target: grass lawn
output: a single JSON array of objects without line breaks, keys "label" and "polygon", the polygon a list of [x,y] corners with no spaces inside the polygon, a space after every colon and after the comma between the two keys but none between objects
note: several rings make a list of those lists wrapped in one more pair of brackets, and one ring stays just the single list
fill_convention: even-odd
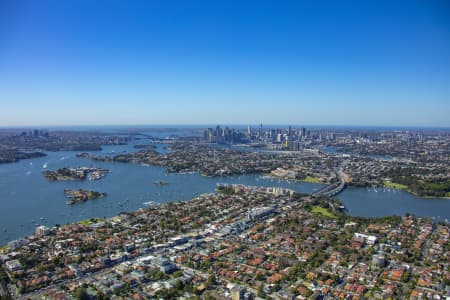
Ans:
[{"label": "grass lawn", "polygon": [[6,245],[2,246],[0,246],[0,253],[3,253],[5,251],[7,251],[5,250],[9,247]]},{"label": "grass lawn", "polygon": [[78,224],[87,226],[93,223],[88,219],[86,220],[82,220],[77,222]]},{"label": "grass lawn", "polygon": [[83,225],[87,226],[98,222],[102,222],[106,220],[105,219],[99,218],[92,218],[94,219],[89,219],[78,221],[77,224]]},{"label": "grass lawn", "polygon": [[313,213],[318,213],[323,215],[324,216],[335,219],[337,217],[327,209],[319,206],[314,206],[311,211]]},{"label": "grass lawn", "polygon": [[304,178],[300,181],[311,183],[319,183],[321,182],[319,178],[315,177],[308,176]]},{"label": "grass lawn", "polygon": [[392,188],[402,190],[406,190],[407,188],[407,186],[402,184],[391,182],[386,182],[388,181],[384,182],[384,186],[390,188]]}]

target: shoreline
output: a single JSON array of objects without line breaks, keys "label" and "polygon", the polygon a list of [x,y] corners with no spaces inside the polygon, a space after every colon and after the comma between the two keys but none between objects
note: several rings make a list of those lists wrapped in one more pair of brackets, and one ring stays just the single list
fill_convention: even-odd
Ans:
[{"label": "shoreline", "polygon": [[[355,185],[351,183],[351,180],[350,182],[346,182],[347,187],[358,188],[385,188],[394,189],[398,191],[402,191],[410,194],[413,195],[418,198],[423,199],[435,199],[450,200],[450,196],[445,196],[441,197],[435,196],[422,196],[412,191],[407,188],[403,189],[404,188],[396,188],[391,186],[387,186],[383,185],[383,186],[361,185]],[[330,185],[330,183],[326,183],[318,181],[318,182],[301,179],[289,178],[289,179],[269,173],[264,173],[266,174],[260,174],[261,176],[265,176],[273,178],[287,181],[307,183],[318,184],[326,185]]]},{"label": "shoreline", "polygon": [[[304,183],[309,184],[310,182],[304,180],[294,179],[288,179],[271,175],[267,173],[255,173],[251,174],[237,174],[232,177],[236,176],[236,178],[234,178],[235,182],[239,182],[237,178],[239,176],[245,175],[243,176],[249,175],[261,178],[260,176],[267,176],[272,178],[277,179],[283,180],[281,184],[285,184],[286,182],[294,184],[299,183]],[[10,239],[8,240],[14,240],[14,232],[19,233],[21,232],[26,234],[28,232],[19,228],[19,224],[15,225],[14,223],[12,227],[8,227],[8,234]],[[433,197],[429,196],[425,197],[421,197],[414,193],[409,191],[404,190],[404,191],[413,196],[423,200],[425,201],[429,199],[442,199],[446,200],[450,198],[444,197]],[[229,176],[215,176],[203,174],[200,174],[203,176],[209,179],[214,178],[218,179],[222,178],[227,179],[231,177]],[[162,170],[166,170],[167,172],[167,168],[163,166],[153,165],[150,166],[152,167],[161,168]],[[177,171],[172,174],[179,174],[190,173],[192,172]],[[434,212],[426,215],[430,216],[436,216],[440,213],[438,212]],[[132,211],[134,210],[129,210],[126,208],[128,204],[124,204],[123,209],[127,211]],[[170,195],[169,198],[165,198],[157,199],[157,201],[163,201],[169,199]],[[116,205],[117,201],[121,201],[120,199],[118,200],[114,200],[113,204],[107,204],[110,205]],[[28,224],[26,228],[27,229],[32,228],[28,231],[31,232],[35,228],[28,227]],[[55,224],[62,223],[66,222],[63,220],[64,221],[56,220],[60,222],[55,222]],[[353,186],[350,182],[349,187],[363,187],[361,186]],[[104,216],[101,212],[95,215],[96,216]],[[186,198],[190,198],[190,194],[186,194]],[[317,183],[319,184],[325,185],[324,184],[324,183]],[[409,206],[405,206],[407,207],[409,211],[411,211],[408,207]],[[75,220],[71,221],[72,222],[76,222],[76,218]],[[335,197],[339,198],[339,194]],[[198,172],[193,172],[199,174],[201,173]],[[364,194],[364,191],[361,191],[362,194]],[[49,222],[50,225],[53,222]],[[17,236],[18,239],[21,236]],[[268,182],[264,184],[269,184]],[[385,197],[383,196],[378,196],[381,197]],[[274,184],[276,185],[275,181]],[[395,199],[395,196],[391,196],[394,197]],[[418,214],[418,212],[415,213]],[[75,153],[77,152],[72,152]],[[157,177],[160,178],[162,177]],[[20,235],[23,236],[25,235]]]},{"label": "shoreline", "polygon": [[331,183],[326,183],[322,182],[319,180],[317,181],[313,180],[309,180],[293,178],[287,178],[280,176],[275,175],[270,173],[261,173],[260,176],[264,176],[271,177],[271,178],[283,180],[288,182],[290,181],[300,183],[306,183],[317,184],[328,185]]},{"label": "shoreline", "polygon": [[[93,220],[102,221],[116,217],[120,215],[120,212],[105,219],[104,217],[97,216],[90,218],[78,220],[66,223],[60,225],[81,224],[91,224]],[[387,217],[396,216],[394,215],[387,215],[383,216],[355,216],[363,219],[381,219]],[[165,202],[163,203],[158,203],[158,209],[163,209],[167,206],[171,205],[174,202]],[[123,211],[128,214],[132,214],[139,211],[149,209],[147,208],[141,208],[143,207],[133,210],[129,210]],[[180,202],[192,202],[198,198],[198,196],[185,200],[176,201],[175,203]],[[0,254],[8,248],[7,244],[3,244],[5,245],[0,245]],[[29,236],[33,235],[33,232],[29,235],[21,236],[15,239],[8,241],[9,242],[13,241],[17,239],[27,238]],[[349,217],[356,217],[350,214],[349,214],[347,210],[343,210],[342,213]],[[417,217],[425,219],[433,219],[433,217],[416,215]],[[268,187],[262,186],[250,186],[256,188],[266,188]],[[216,188],[213,194],[221,194]],[[412,213],[406,212],[402,215],[404,216]],[[356,188],[362,188],[359,186],[350,186]],[[335,199],[342,203],[342,199],[341,201],[339,198]],[[296,194],[302,194],[298,192],[294,191]],[[278,186],[271,186],[271,188],[276,187]],[[55,223],[51,228],[55,227]],[[308,194],[309,197],[312,194]]]},{"label": "shoreline", "polygon": [[403,189],[390,187],[384,186],[375,186],[367,185],[363,186],[359,185],[354,185],[350,183],[347,183],[348,188],[349,187],[356,188],[379,188],[379,189],[383,188],[387,188],[399,191],[405,192],[414,196],[420,199],[435,199],[450,200],[450,197],[448,196],[441,197],[433,196],[421,196],[408,189]]}]

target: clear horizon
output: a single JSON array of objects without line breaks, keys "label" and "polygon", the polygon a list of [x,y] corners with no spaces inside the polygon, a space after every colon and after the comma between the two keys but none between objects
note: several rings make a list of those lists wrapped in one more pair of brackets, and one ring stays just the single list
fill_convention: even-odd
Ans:
[{"label": "clear horizon", "polygon": [[[126,125],[116,124],[94,125],[34,125],[26,126],[0,126],[0,130],[31,130],[35,129],[46,130],[69,130],[87,129],[91,130],[100,129],[183,129],[204,129],[218,126],[246,130],[249,125],[253,128],[258,128],[262,124],[236,124],[224,123],[220,124],[216,123],[217,124],[130,124]],[[445,131],[450,130],[450,126],[418,126],[380,125],[349,125],[317,124],[266,124],[262,123],[263,128],[282,128],[290,126],[294,128],[299,128],[304,127],[310,129],[332,129],[365,130],[410,130],[443,130]]]},{"label": "clear horizon", "polygon": [[450,127],[450,6],[444,1],[425,2],[421,1],[323,1],[321,5],[302,1],[256,1],[215,3],[207,1],[195,1],[188,3],[181,1],[136,1],[124,3],[117,1],[31,1],[20,0],[2,3],[0,23],[0,127],[103,126],[118,124],[125,126],[224,124],[302,124],[314,126]]}]

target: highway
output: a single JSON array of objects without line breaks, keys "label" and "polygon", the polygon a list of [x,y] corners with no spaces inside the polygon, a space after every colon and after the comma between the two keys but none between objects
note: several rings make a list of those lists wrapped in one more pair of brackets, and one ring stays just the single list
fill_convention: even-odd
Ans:
[{"label": "highway", "polygon": [[325,196],[331,197],[336,195],[342,191],[345,187],[345,175],[341,169],[335,171],[339,181],[330,185],[326,186],[311,194],[312,197]]}]

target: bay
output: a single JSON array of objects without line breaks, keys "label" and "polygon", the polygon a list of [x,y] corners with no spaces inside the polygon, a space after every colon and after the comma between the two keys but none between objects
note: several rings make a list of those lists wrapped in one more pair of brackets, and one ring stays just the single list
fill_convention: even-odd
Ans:
[{"label": "bay", "polygon": [[[191,199],[199,194],[214,192],[217,183],[236,183],[255,186],[278,186],[292,189],[298,192],[310,193],[324,186],[319,184],[286,181],[254,175],[213,178],[205,177],[196,173],[190,174],[167,173],[164,168],[121,163],[97,162],[75,157],[78,152],[48,152],[46,157],[24,160],[14,163],[0,165],[0,246],[14,239],[32,234],[38,225],[54,226],[96,217],[110,217],[124,211],[132,211],[145,207],[144,202],[151,201],[161,203]],[[421,216],[450,219],[450,200],[442,199],[423,199],[402,191],[383,189],[350,188],[349,187],[336,197],[343,201],[351,215],[366,216],[403,215],[408,212]],[[93,166],[112,170],[107,176],[97,181],[84,181],[50,182],[43,176],[44,165],[48,171],[64,167]],[[67,206],[63,189],[81,189],[94,190],[107,193],[108,197]],[[92,152],[97,155],[113,155],[137,150],[133,148],[134,142],[129,145],[104,146],[102,151]],[[157,144],[157,151],[166,152],[164,144]],[[154,185],[154,181],[167,181],[169,185]]]}]

